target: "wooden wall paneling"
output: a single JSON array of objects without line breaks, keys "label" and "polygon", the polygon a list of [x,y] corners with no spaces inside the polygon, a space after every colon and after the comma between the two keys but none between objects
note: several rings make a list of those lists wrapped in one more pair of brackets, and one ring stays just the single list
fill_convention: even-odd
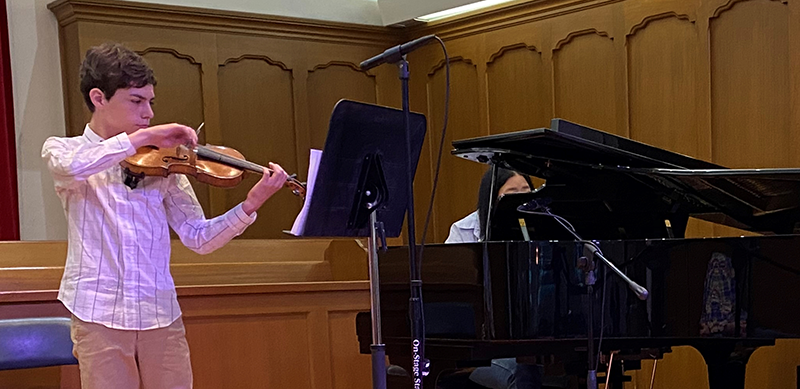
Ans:
[{"label": "wooden wall paneling", "polygon": [[81,41],[81,35],[77,24],[59,25],[59,45],[61,61],[62,83],[62,89],[64,93],[65,127],[67,136],[82,134],[85,125],[89,119],[89,112],[80,92],[79,71],[82,60],[85,52],[82,48]]},{"label": "wooden wall paneling", "polygon": [[710,21],[713,162],[732,168],[783,167],[789,166],[793,159],[789,156],[796,152],[795,145],[791,144],[790,110],[789,15],[788,5],[777,1],[758,0],[733,2],[717,10]]},{"label": "wooden wall paneling", "polygon": [[[396,68],[389,64],[383,65],[365,72],[358,67],[361,61],[380,53],[398,41],[388,39],[382,42],[368,45],[355,45],[344,42],[334,44],[308,43],[306,47],[305,60],[302,77],[306,83],[303,92],[307,109],[305,116],[309,123],[308,135],[311,148],[322,148],[326,139],[331,114],[335,103],[342,99],[346,99],[400,108],[399,85]],[[389,82],[383,86],[381,82]],[[397,87],[389,89],[390,85]]]},{"label": "wooden wall paneling", "polygon": [[[357,348],[354,314],[368,308],[368,294],[346,290],[321,292],[299,290],[295,293],[247,294],[224,296],[185,296],[181,300],[192,357],[196,388],[238,387],[255,389],[267,387],[286,388],[321,388],[325,389],[370,388],[371,380],[357,381],[355,386],[344,386],[351,378],[370,374],[369,356],[355,356],[351,350],[338,355],[338,350],[329,349],[333,345],[349,345]],[[351,374],[338,377],[346,381],[334,384],[335,376],[332,367],[341,365],[345,361],[353,361],[360,364],[349,366]],[[344,318],[331,323],[331,313],[346,312],[348,322],[343,322]]]},{"label": "wooden wall paneling", "polygon": [[777,339],[774,347],[761,348],[755,351],[748,362],[747,369],[745,387],[750,388],[791,389],[797,388],[797,366],[800,366],[800,340],[796,339]]},{"label": "wooden wall paneling", "polygon": [[[538,21],[486,33],[486,49],[484,53],[487,64],[486,80],[487,88],[489,132],[493,134],[501,131],[501,127],[509,127],[503,123],[497,124],[494,105],[500,105],[493,96],[499,94],[512,94],[504,90],[516,91],[514,99],[506,101],[506,110],[513,108],[510,112],[503,114],[520,123],[509,126],[525,129],[548,127],[553,116],[552,51],[549,21]],[[505,85],[492,85],[493,81],[503,78],[515,81]],[[525,56],[523,46],[531,51]]]},{"label": "wooden wall paneling", "polygon": [[[372,387],[371,364],[371,356],[364,354],[360,354],[357,342],[353,342],[352,331],[354,334],[355,318],[361,310],[328,310],[328,334],[331,366],[332,387],[338,389],[362,388],[366,389]],[[362,368],[365,366],[371,367],[368,369]],[[361,368],[352,368],[357,365]]]},{"label": "wooden wall paneling", "polygon": [[[184,318],[191,352],[194,377],[197,389],[230,387],[245,388],[311,388],[311,375],[309,341],[309,324],[306,312],[271,313],[248,315],[231,315],[227,317],[201,318],[189,317]],[[250,340],[242,344],[242,335]],[[234,344],[240,347],[232,348],[228,346]],[[261,370],[255,366],[265,366]]]},{"label": "wooden wall paneling", "polygon": [[[672,347],[671,352],[664,355],[663,359],[657,362],[653,388],[680,388],[709,389],[707,367],[701,353],[692,347],[686,346]],[[627,388],[651,388],[651,380],[653,376],[653,360],[642,360],[641,369],[625,372],[632,376],[632,383],[624,386]],[[744,385],[749,389],[754,386]],[[750,371],[748,366],[748,375]]]},{"label": "wooden wall paneling", "polygon": [[[790,114],[791,144],[796,145],[800,144],[800,131],[796,131],[800,126],[800,93],[800,72],[797,71],[800,69],[800,39],[789,39],[790,83]],[[789,33],[796,37],[800,30],[800,3],[793,1],[788,4],[789,12]],[[800,153],[791,153],[791,166],[800,166]]]},{"label": "wooden wall paneling", "polygon": [[377,100],[376,95],[376,83],[375,76],[366,72],[362,72],[355,63],[339,61],[332,61],[327,63],[317,64],[308,70],[307,93],[309,112],[311,148],[323,149],[328,131],[330,117],[336,102],[344,98],[352,100],[375,104]]},{"label": "wooden wall paneling", "polygon": [[558,117],[608,132],[620,135],[617,130],[616,100],[615,69],[615,53],[613,40],[606,32],[591,29],[572,33],[555,45],[553,56],[555,113]]},{"label": "wooden wall paneling", "polygon": [[[410,110],[425,115],[427,124],[426,135],[422,147],[414,182],[415,225],[418,243],[422,241],[425,228],[425,220],[429,208],[436,165],[436,160],[441,138],[444,111],[440,113],[437,124],[432,121],[433,117],[429,110],[428,97],[428,71],[443,58],[441,46],[432,43],[411,53],[407,57],[409,64],[409,98]],[[438,228],[440,221],[438,217],[438,210],[434,207],[431,212],[431,216],[425,243],[442,242],[446,237],[441,237]],[[391,77],[397,81],[390,93],[395,96],[398,106],[402,103],[401,86],[398,76],[398,71],[396,67],[388,67],[392,71]],[[401,238],[389,243],[400,245],[407,241],[407,217],[404,223]],[[442,159],[449,158],[450,145],[446,141],[443,148]],[[440,175],[439,189],[445,179]],[[384,83],[384,90],[392,84]],[[441,193],[437,190],[436,198],[440,197]],[[445,92],[443,88],[441,94],[442,100]]]},{"label": "wooden wall paneling", "polygon": [[[549,49],[544,54],[542,47],[548,40],[544,34],[550,30],[542,27],[543,23],[532,23],[486,34],[486,71],[485,75],[486,95],[486,108],[489,134],[493,134],[537,128],[548,127],[553,114],[552,85],[552,69],[549,65],[551,58]],[[537,187],[543,184],[544,180],[532,176],[532,183]]]},{"label": "wooden wall paneling", "polygon": [[[630,132],[632,138],[711,162],[710,97],[710,86],[708,36],[708,18],[696,15],[705,15],[718,7],[690,0],[678,0],[667,2],[624,2],[627,59]],[[657,101],[665,99],[646,89],[641,89],[642,83],[653,83],[646,77],[653,71],[650,67],[662,68],[675,61],[674,56],[682,58],[681,66],[694,67],[694,74],[685,74],[683,79],[678,79],[669,74],[664,75],[672,78],[672,83],[684,85],[685,80],[692,80],[691,89],[680,91],[691,95],[673,97],[673,104],[685,105],[687,99],[693,101],[688,115],[680,110],[670,111],[664,107],[640,109],[642,99]],[[690,217],[686,232],[686,237],[700,237],[717,236],[714,224]],[[635,60],[633,52],[646,52],[658,56],[664,55],[658,48],[643,42],[657,39],[654,35],[660,35],[661,43],[671,53],[664,63],[642,62],[642,58]],[[655,120],[664,115],[670,115],[673,121],[678,121],[684,127],[673,127],[667,133],[662,121]],[[686,34],[669,35],[670,28],[686,33],[690,27],[695,35],[687,40]],[[669,19],[679,19],[683,28],[678,28],[672,20],[672,27],[663,26]],[[692,126],[680,122],[689,122],[691,116],[694,121]],[[677,138],[677,134],[685,134],[687,139]],[[646,124],[641,124],[641,118],[646,118]],[[678,48],[681,40],[685,47]],[[670,94],[678,94],[670,89]],[[681,144],[676,147],[669,144]]]},{"label": "wooden wall paneling", "polygon": [[[786,167],[796,160],[793,140],[798,140],[795,129],[789,127],[793,108],[788,105],[791,100],[789,37],[789,18],[788,7],[784,2],[766,1],[731,1],[713,11],[709,19],[712,161],[730,168]],[[754,234],[720,225],[714,225],[715,236],[737,236]]]},{"label": "wooden wall paneling", "polygon": [[555,117],[564,118],[594,128],[624,136],[627,134],[626,121],[621,118],[618,101],[619,92],[624,91],[624,78],[619,79],[621,74],[619,67],[624,66],[623,46],[614,43],[615,31],[619,29],[614,11],[620,8],[613,5],[605,7],[594,8],[564,15],[550,23],[551,33],[553,80],[553,93]]},{"label": "wooden wall paneling", "polygon": [[[244,55],[229,60],[222,64],[218,69],[220,122],[223,129],[223,144],[236,149],[245,155],[247,159],[265,166],[272,161],[278,163],[290,174],[297,171],[294,117],[292,70],[282,63],[265,56],[255,55]],[[281,238],[284,230],[289,229],[302,205],[302,201],[288,190],[281,190],[268,200],[259,218],[241,235],[246,238]],[[226,191],[226,210],[245,200],[249,190],[262,176],[249,173],[240,185]]]},{"label": "wooden wall paneling", "polygon": [[[189,55],[182,54],[172,49],[148,47],[140,53],[152,68],[156,76],[157,84],[155,89],[156,99],[153,107],[154,113],[151,125],[175,122],[180,123],[196,128],[204,121],[203,76],[202,65]],[[208,185],[200,183],[191,176],[190,181],[201,204],[206,211],[210,210],[210,198]],[[201,130],[200,139],[200,144],[205,144],[206,133]]]},{"label": "wooden wall paneling", "polygon": [[486,80],[488,103],[489,133],[494,134],[543,127],[547,127],[551,118],[550,88],[547,80],[549,76],[545,72],[541,51],[535,47],[522,43],[516,43],[502,48],[490,56],[487,65]]},{"label": "wooden wall paneling", "polygon": [[[233,59],[242,57],[267,58],[274,62],[279,63],[285,68],[290,69],[291,91],[290,95],[285,95],[276,103],[284,108],[288,102],[292,108],[291,112],[293,128],[280,128],[281,133],[287,135],[286,131],[293,131],[295,148],[290,162],[273,156],[263,163],[270,161],[280,164],[282,167],[293,166],[295,170],[289,173],[296,173],[301,181],[305,181],[308,167],[308,151],[310,142],[308,138],[308,120],[305,82],[306,50],[300,50],[307,42],[285,39],[278,39],[261,36],[226,34],[219,34],[217,38],[218,46],[218,64],[222,65]],[[285,101],[288,96],[291,101]]]},{"label": "wooden wall paneling", "polygon": [[[27,388],[48,389],[59,389],[61,386],[61,367],[57,366],[52,367],[27,369],[21,370],[10,370],[0,371],[0,387],[11,389]],[[73,367],[77,370],[77,366]]]},{"label": "wooden wall paneling", "polygon": [[698,36],[697,26],[684,15],[665,14],[646,19],[640,24],[634,27],[627,38],[629,111],[630,119],[630,138],[665,149],[698,158],[699,137],[696,112],[697,104],[696,93],[697,87],[696,76]]},{"label": "wooden wall paneling", "polygon": [[[77,129],[78,123],[85,123],[90,119],[90,114],[83,101],[78,88],[79,82],[78,69],[85,53],[90,47],[106,42],[119,42],[143,55],[153,69],[157,78],[155,115],[151,124],[161,124],[171,122],[178,122],[194,127],[205,121],[206,125],[201,135],[201,139],[213,142],[216,129],[217,117],[214,107],[216,103],[215,76],[203,71],[204,64],[213,63],[214,53],[214,46],[206,43],[214,41],[212,34],[177,31],[167,36],[157,31],[139,26],[97,23],[97,24],[68,25],[61,30],[74,26],[79,27],[80,39],[79,56],[69,61],[70,74],[64,75],[72,80],[65,83],[65,87],[74,88],[75,92],[65,90],[65,104],[73,110],[82,105],[78,111],[67,112],[69,126],[75,127],[68,130],[68,135],[77,135],[83,133],[82,125]],[[198,198],[207,214],[216,215],[224,212],[223,205],[224,198],[215,190],[190,178]],[[62,45],[76,37],[62,36]]]},{"label": "wooden wall paneling", "polygon": [[[478,186],[486,166],[444,154],[440,174],[441,180],[434,206],[437,211],[437,237],[447,237],[450,224],[464,217],[476,209]],[[451,88],[449,121],[445,144],[449,149],[453,140],[468,138],[485,135],[481,130],[479,112],[480,99],[478,95],[478,69],[470,59],[456,57],[451,59]],[[444,107],[445,72],[444,63],[440,62],[428,72],[428,114],[429,128],[441,129]]]},{"label": "wooden wall paneling", "polygon": [[156,75],[158,84],[153,117],[151,124],[162,124],[172,122],[184,123],[195,128],[204,121],[202,86],[202,68],[200,63],[190,56],[178,52],[172,49],[163,49],[150,47],[140,53],[147,62],[153,69]]},{"label": "wooden wall paneling", "polygon": [[296,133],[295,139],[297,143],[296,154],[295,158],[297,161],[298,170],[297,174],[304,182],[308,180],[308,173],[311,144],[311,118],[309,112],[308,83],[307,63],[303,62],[301,67],[297,67],[293,69],[294,101],[295,110],[294,114]]},{"label": "wooden wall paneling", "polygon": [[[401,109],[402,105],[401,83],[397,67],[390,65],[383,65],[370,70],[369,73],[375,76],[376,86],[376,96],[377,104]],[[411,68],[415,65],[412,60],[410,63]],[[411,110],[417,112],[412,106]]]}]

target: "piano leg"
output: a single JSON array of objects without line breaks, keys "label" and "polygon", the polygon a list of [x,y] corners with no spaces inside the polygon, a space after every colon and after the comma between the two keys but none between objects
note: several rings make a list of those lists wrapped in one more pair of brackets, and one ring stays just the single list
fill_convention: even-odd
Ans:
[{"label": "piano leg", "polygon": [[745,383],[745,377],[747,362],[754,351],[762,345],[756,344],[743,345],[732,342],[725,344],[721,344],[717,342],[712,342],[716,344],[698,345],[693,345],[703,356],[708,368],[709,389],[744,389]]}]

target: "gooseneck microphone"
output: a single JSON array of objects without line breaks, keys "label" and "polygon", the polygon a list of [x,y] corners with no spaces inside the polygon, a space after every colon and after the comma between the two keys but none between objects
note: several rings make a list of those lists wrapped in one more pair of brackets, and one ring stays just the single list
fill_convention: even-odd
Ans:
[{"label": "gooseneck microphone", "polygon": [[553,214],[547,206],[552,202],[552,198],[537,198],[519,206],[517,210],[521,212],[552,217],[578,241],[584,242],[585,246],[594,256],[600,259],[615,273],[628,284],[629,288],[635,293],[640,300],[646,300],[649,295],[647,289],[641,286],[619,270],[614,264],[604,257],[602,253],[594,243],[583,240],[568,223],[563,217]]},{"label": "gooseneck microphone", "polygon": [[539,198],[531,200],[525,203],[518,207],[518,211],[525,212],[536,211],[545,208],[552,202],[552,198]]},{"label": "gooseneck microphone", "polygon": [[389,48],[380,54],[361,62],[359,66],[361,70],[365,71],[385,63],[394,63],[400,61],[403,56],[436,39],[436,35],[429,35]]}]

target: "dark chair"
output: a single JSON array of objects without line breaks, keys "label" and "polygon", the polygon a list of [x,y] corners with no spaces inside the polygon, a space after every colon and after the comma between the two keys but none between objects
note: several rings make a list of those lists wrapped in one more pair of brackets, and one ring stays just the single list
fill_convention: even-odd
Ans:
[{"label": "dark chair", "polygon": [[77,364],[78,362],[71,352],[73,344],[70,337],[70,319],[61,317],[51,317],[47,318],[13,319],[0,320],[0,370],[18,369]]}]

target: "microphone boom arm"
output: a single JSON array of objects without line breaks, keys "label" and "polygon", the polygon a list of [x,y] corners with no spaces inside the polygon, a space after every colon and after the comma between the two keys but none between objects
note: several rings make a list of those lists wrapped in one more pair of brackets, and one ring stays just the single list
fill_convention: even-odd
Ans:
[{"label": "microphone boom arm", "polygon": [[[593,242],[584,240],[571,228],[566,225],[560,216],[553,214],[541,201],[533,200],[535,206],[534,210],[527,207],[530,203],[521,205],[516,209],[520,212],[532,214],[549,216],[553,218],[578,241],[583,242],[589,250],[591,254],[599,258],[615,273],[622,279],[637,296],[641,300],[646,300],[649,295],[648,290],[632,280],[604,256],[600,250]],[[535,209],[541,208],[545,212],[536,212]]]}]

